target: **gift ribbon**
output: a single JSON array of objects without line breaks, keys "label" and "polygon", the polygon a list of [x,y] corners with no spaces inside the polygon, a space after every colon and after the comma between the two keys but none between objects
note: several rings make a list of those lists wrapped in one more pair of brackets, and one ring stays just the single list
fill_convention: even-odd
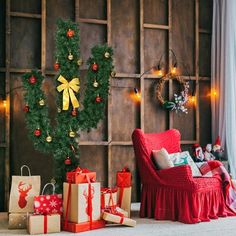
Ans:
[{"label": "gift ribbon", "polygon": [[69,186],[67,196],[66,211],[64,224],[64,228],[67,229],[68,225],[68,215],[70,202],[71,198],[70,200],[71,196],[71,183],[69,183]]},{"label": "gift ribbon", "polygon": [[92,228],[92,210],[93,212],[92,205],[92,194],[91,183],[89,178],[87,174],[86,173],[86,178],[89,185],[88,188],[88,211],[90,226],[90,231]]},{"label": "gift ribbon", "polygon": [[79,90],[80,89],[79,84],[79,78],[74,78],[69,82],[61,75],[60,75],[57,80],[63,84],[58,85],[57,88],[58,92],[62,92],[63,90],[63,110],[68,110],[69,108],[69,103],[70,99],[73,107],[73,108],[77,108],[79,107],[79,103],[74,93],[75,92],[77,93]]},{"label": "gift ribbon", "polygon": [[47,234],[48,229],[47,228],[48,220],[47,219],[47,215],[44,215],[44,234]]},{"label": "gift ribbon", "polygon": [[[102,197],[101,195],[102,199],[101,197],[101,207],[102,209],[109,208],[113,208],[113,209],[117,206],[114,204],[113,193],[117,192],[117,188],[102,188],[101,193]],[[106,207],[105,200],[105,195],[108,194],[109,194],[109,199],[108,204]]]},{"label": "gift ribbon", "polygon": [[[82,169],[79,167],[77,167],[77,168],[67,173],[70,173],[70,177],[68,178],[67,176],[67,181],[73,183],[75,182],[75,175],[78,174],[78,175],[83,174],[90,173],[91,171],[87,169],[86,168]],[[95,179],[94,178],[90,178],[90,182],[95,182]]]}]

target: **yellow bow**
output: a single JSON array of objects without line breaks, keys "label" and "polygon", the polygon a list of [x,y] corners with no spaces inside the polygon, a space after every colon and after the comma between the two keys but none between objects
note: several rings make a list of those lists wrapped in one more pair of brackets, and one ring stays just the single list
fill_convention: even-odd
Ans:
[{"label": "yellow bow", "polygon": [[79,90],[80,89],[79,84],[79,78],[74,78],[69,82],[61,75],[60,75],[57,80],[62,83],[61,85],[57,86],[58,93],[59,92],[63,91],[63,110],[68,110],[69,108],[69,101],[70,99],[73,107],[73,108],[77,108],[79,107],[79,103],[74,93],[75,92],[77,93]]}]

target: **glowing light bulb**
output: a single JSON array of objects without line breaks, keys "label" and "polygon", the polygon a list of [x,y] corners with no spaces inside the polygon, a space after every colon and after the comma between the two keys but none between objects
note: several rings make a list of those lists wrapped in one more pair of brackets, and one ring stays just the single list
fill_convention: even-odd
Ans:
[{"label": "glowing light bulb", "polygon": [[191,96],[189,100],[192,104],[195,104],[196,100],[196,97],[195,96]]},{"label": "glowing light bulb", "polygon": [[177,73],[177,67],[175,66],[171,68],[171,74],[174,75]]},{"label": "glowing light bulb", "polygon": [[6,103],[7,105],[6,101],[7,100],[3,100],[3,106],[6,107]]}]

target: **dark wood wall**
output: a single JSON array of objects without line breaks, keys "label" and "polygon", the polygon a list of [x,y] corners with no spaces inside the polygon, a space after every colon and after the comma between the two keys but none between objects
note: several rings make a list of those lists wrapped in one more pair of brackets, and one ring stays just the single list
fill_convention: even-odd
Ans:
[{"label": "dark wood wall", "polygon": [[[10,175],[19,174],[20,166],[25,163],[30,166],[33,174],[41,174],[44,184],[52,178],[52,164],[51,157],[34,151],[31,141],[28,139],[22,107],[24,107],[21,74],[33,68],[40,68],[47,78],[44,84],[44,88],[48,96],[52,115],[56,110],[53,100],[54,94],[53,80],[55,73],[53,72],[56,20],[59,17],[72,19],[80,23],[81,37],[81,52],[83,60],[86,61],[90,54],[90,48],[95,44],[108,42],[114,49],[115,68],[117,73],[116,77],[111,79],[111,87],[109,100],[106,112],[108,117],[98,125],[98,129],[82,133],[80,138],[81,166],[89,168],[97,171],[99,181],[105,186],[115,184],[115,172],[125,166],[129,166],[133,174],[133,201],[139,200],[139,183],[131,139],[131,134],[135,127],[140,127],[146,132],[156,132],[163,131],[169,128],[176,128],[181,130],[183,149],[190,149],[192,144],[198,142],[205,144],[211,141],[210,100],[210,63],[212,4],[211,0],[96,0],[5,0],[1,0],[0,43],[0,92],[4,92],[5,82],[9,83],[11,91],[9,100],[10,104],[11,129],[10,134]],[[160,55],[164,53],[163,63],[168,67],[172,60],[171,54],[167,52],[170,48],[174,50],[178,59],[184,79],[189,79],[183,64],[189,68],[191,79],[196,85],[196,91],[197,101],[196,106],[190,105],[188,115],[169,113],[162,109],[156,100],[154,88],[157,80],[154,75],[146,74],[140,78],[141,74],[156,63]],[[4,162],[8,157],[5,153],[5,112],[0,109],[0,164],[0,189],[1,199],[3,198]],[[131,100],[129,95],[135,86],[142,92],[141,104],[137,104]],[[171,98],[173,91],[177,90],[177,84],[172,82],[166,84],[164,96]],[[83,91],[83,78],[86,72],[86,65],[84,64],[81,69],[82,93]],[[10,25],[10,34],[6,34],[6,25]],[[0,201],[0,210],[3,210],[3,201]],[[9,59],[9,67],[5,62],[5,58]],[[9,50],[5,50],[3,46],[9,46]]]}]

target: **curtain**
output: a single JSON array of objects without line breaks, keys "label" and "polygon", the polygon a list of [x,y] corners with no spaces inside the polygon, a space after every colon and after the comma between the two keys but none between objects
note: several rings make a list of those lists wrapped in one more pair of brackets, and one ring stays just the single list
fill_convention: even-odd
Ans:
[{"label": "curtain", "polygon": [[211,90],[216,92],[216,96],[212,96],[211,109],[212,107],[212,139],[215,140],[218,135],[221,136],[222,146],[225,147],[232,175],[236,179],[236,13],[236,0],[213,0],[213,14],[212,37],[212,77]]}]

